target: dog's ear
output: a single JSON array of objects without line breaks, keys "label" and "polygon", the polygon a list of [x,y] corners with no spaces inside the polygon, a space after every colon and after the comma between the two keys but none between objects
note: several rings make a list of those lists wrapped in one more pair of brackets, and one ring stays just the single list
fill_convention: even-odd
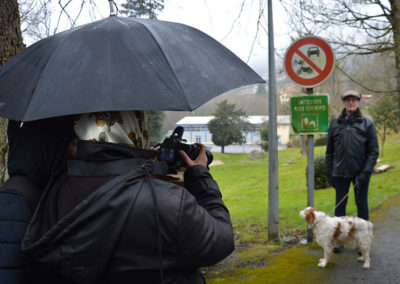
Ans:
[{"label": "dog's ear", "polygon": [[315,210],[314,208],[310,208],[305,212],[305,216],[306,224],[308,225],[313,224],[315,220],[315,216],[314,212]]}]

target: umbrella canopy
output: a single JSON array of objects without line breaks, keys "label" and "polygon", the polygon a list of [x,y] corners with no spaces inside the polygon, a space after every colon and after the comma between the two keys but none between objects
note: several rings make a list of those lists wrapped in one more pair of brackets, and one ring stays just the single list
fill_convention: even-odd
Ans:
[{"label": "umbrella canopy", "polygon": [[245,85],[265,82],[251,68],[221,44],[201,31],[182,24],[162,21],[111,16],[105,19],[66,31],[42,40],[29,47],[6,63],[0,70],[0,116],[19,121],[28,121],[58,116],[101,111],[124,110],[193,110],[212,98],[229,90]]}]

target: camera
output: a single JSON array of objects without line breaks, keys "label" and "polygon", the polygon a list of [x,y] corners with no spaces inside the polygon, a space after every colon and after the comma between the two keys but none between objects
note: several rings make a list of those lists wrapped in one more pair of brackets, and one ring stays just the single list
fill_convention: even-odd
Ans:
[{"label": "camera", "polygon": [[[167,137],[162,143],[158,145],[160,154],[159,155],[159,161],[165,161],[170,169],[175,169],[185,167],[185,165],[181,158],[179,154],[179,150],[183,150],[189,157],[190,159],[195,160],[199,154],[200,148],[196,145],[185,144],[186,140],[182,138],[184,132],[184,128],[178,125],[174,130],[170,137]],[[213,157],[212,153],[208,150],[206,150],[207,162],[207,166],[212,163]]]}]

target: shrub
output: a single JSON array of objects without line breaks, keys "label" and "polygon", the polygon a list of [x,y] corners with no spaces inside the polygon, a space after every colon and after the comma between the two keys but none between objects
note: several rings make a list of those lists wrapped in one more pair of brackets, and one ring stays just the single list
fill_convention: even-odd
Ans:
[{"label": "shrub", "polygon": [[249,154],[249,160],[254,160],[252,161],[257,160],[264,159],[265,155],[266,156],[265,152],[262,152],[258,150],[252,150]]},{"label": "shrub", "polygon": [[266,152],[268,152],[268,145],[269,147],[268,141],[266,142],[262,142],[261,144],[261,148]]},{"label": "shrub", "polygon": [[[314,160],[314,185],[315,189],[320,189],[327,188],[331,185],[330,184],[328,180],[326,168],[326,162],[325,155],[319,155],[321,156],[317,156]],[[306,174],[308,174],[308,172],[306,169]]]},{"label": "shrub", "polygon": [[261,148],[266,152],[268,152],[268,140],[269,142],[268,135],[269,135],[268,122],[265,122],[261,125],[260,134],[262,141]]},{"label": "shrub", "polygon": [[327,145],[327,136],[326,136],[316,139],[315,144],[315,146],[323,146]]},{"label": "shrub", "polygon": [[292,136],[288,143],[288,148],[299,148],[300,146],[300,137],[298,136],[294,136],[293,138]]}]

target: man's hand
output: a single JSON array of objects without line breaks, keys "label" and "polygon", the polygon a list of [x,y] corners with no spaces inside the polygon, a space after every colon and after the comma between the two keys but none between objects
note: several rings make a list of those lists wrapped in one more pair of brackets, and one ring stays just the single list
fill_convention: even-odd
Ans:
[{"label": "man's hand", "polygon": [[194,161],[190,159],[186,153],[184,151],[180,150],[179,153],[183,161],[186,165],[188,168],[197,165],[202,165],[206,167],[207,167],[207,164],[208,160],[206,154],[206,146],[200,143],[195,143],[199,148],[200,149],[199,154],[195,160]]},{"label": "man's hand", "polygon": [[359,184],[357,185],[364,184],[368,181],[369,175],[363,172],[361,174],[356,177],[356,182]]}]

